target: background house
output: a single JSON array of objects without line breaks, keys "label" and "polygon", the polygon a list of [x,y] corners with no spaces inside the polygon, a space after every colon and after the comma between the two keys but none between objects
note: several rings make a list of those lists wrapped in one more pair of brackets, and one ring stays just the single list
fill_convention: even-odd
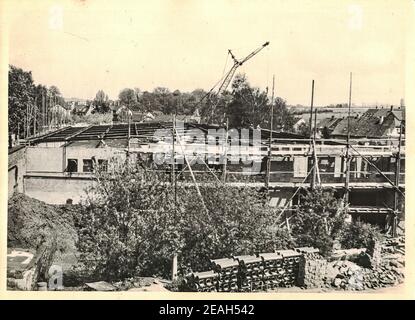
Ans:
[{"label": "background house", "polygon": [[[399,137],[399,130],[401,121],[405,121],[404,118],[405,114],[403,109],[393,110],[392,107],[389,109],[370,109],[360,116],[356,116],[350,117],[350,137],[355,138],[378,138]],[[336,138],[345,139],[348,134],[349,121],[347,117],[340,120],[331,133],[331,138]]]}]

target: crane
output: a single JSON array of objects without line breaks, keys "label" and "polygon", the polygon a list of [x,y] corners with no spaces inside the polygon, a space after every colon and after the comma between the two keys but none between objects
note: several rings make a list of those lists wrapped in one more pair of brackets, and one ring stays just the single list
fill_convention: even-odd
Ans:
[{"label": "crane", "polygon": [[[223,81],[220,85],[217,92],[216,97],[220,97],[220,96],[228,87],[233,78],[234,75],[237,69],[241,66],[247,61],[253,57],[257,54],[264,48],[269,45],[269,41],[263,44],[263,45],[252,52],[244,58],[240,60],[237,59],[229,48],[228,53],[232,58],[234,63],[230,70],[227,73]],[[219,101],[217,98],[216,104],[215,102],[212,106],[211,113],[211,119],[212,121],[215,111]],[[206,96],[210,95],[214,88],[212,88],[207,94]]]}]

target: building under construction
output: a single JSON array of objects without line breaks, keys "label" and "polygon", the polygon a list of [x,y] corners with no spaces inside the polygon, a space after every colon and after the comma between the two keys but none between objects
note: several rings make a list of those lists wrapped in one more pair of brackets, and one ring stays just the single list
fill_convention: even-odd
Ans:
[{"label": "building under construction", "polygon": [[[268,190],[271,205],[288,217],[300,200],[299,195],[307,189],[318,187],[334,189],[337,196],[345,198],[351,218],[364,220],[378,225],[392,233],[402,232],[404,217],[405,163],[405,139],[379,139],[337,140],[308,138],[290,133],[250,129],[244,134],[239,130],[237,149],[232,148],[229,130],[213,125],[171,121],[167,122],[130,123],[81,127],[68,127],[28,140],[26,145],[9,150],[9,197],[15,191],[22,192],[31,197],[50,203],[60,204],[78,202],[85,193],[85,189],[94,183],[94,167],[98,164],[107,170],[111,170],[111,163],[117,159],[159,164],[158,169],[170,172],[177,183],[194,183],[203,175],[233,186],[249,186],[256,190]],[[161,154],[165,161],[159,162]]]}]

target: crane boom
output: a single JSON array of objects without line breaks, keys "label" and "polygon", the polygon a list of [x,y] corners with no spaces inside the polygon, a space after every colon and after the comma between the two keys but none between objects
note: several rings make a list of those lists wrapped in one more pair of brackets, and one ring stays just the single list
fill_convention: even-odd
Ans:
[{"label": "crane boom", "polygon": [[[244,63],[253,57],[257,54],[265,47],[269,45],[269,42],[266,42],[260,47],[255,50],[241,60],[237,60],[231,50],[228,50],[228,51],[232,58],[234,62],[233,66],[231,68],[228,72],[221,85],[220,86],[216,95],[218,97],[227,89],[229,85],[232,80],[235,73],[238,67],[242,66]],[[213,118],[215,111],[216,108],[219,101],[218,99],[216,103],[212,106],[211,115],[211,119]]]}]

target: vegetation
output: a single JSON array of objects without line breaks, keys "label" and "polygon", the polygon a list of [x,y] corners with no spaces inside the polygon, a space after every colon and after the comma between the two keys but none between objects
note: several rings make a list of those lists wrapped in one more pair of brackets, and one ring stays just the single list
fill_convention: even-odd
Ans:
[{"label": "vegetation", "polygon": [[333,244],[335,240],[339,239],[345,226],[345,212],[341,200],[335,198],[333,190],[325,190],[318,188],[312,191],[308,191],[301,197],[299,206],[292,219],[292,234],[298,246],[312,246],[320,249],[321,253],[326,256],[331,254],[333,248]]},{"label": "vegetation", "polygon": [[[189,93],[183,92],[176,90],[172,92],[168,89],[163,87],[157,87],[151,92],[146,91],[142,92],[138,89],[124,88],[119,95],[119,104],[126,106],[132,111],[149,112],[160,112],[166,114],[173,114],[173,113],[190,115],[194,113],[197,109],[204,122],[224,123],[228,117],[230,127],[234,128],[249,127],[253,127],[270,128],[270,117],[271,107],[267,92],[251,86],[248,81],[245,75],[238,74],[235,78],[231,87],[231,91],[225,91],[219,98],[208,94],[203,89],[197,89]],[[293,131],[294,118],[288,110],[284,99],[277,97],[274,104],[274,121],[273,126],[274,130]]]},{"label": "vegetation", "polygon": [[93,113],[95,114],[80,115],[76,114],[72,114],[71,116],[70,123],[73,124],[91,124],[93,125],[108,124],[112,123],[112,114],[110,113],[102,113],[104,114],[98,113]]},{"label": "vegetation", "polygon": [[110,102],[108,96],[103,90],[99,90],[96,95],[95,98],[92,103],[95,111],[99,113],[106,113],[110,111]]},{"label": "vegetation", "polygon": [[115,280],[136,275],[147,276],[155,275],[169,277],[171,270],[171,260],[174,253],[179,253],[179,264],[189,266],[197,271],[209,268],[209,259],[289,247],[292,243],[287,232],[276,227],[273,222],[276,218],[264,197],[260,197],[246,187],[237,189],[220,183],[200,188],[204,200],[205,208],[195,188],[178,185],[176,205],[174,199],[172,185],[168,182],[169,176],[145,169],[141,165],[133,166],[120,163],[112,173],[96,172],[97,184],[89,192],[88,198],[81,206],[81,210],[76,214],[75,221],[78,237],[77,248],[80,253],[80,268],[87,271],[97,279]]},{"label": "vegetation", "polygon": [[113,163],[109,173],[97,170],[96,175],[97,184],[89,190],[87,199],[80,207],[74,218],[78,240],[76,246],[80,254],[78,269],[94,279],[119,280],[136,276],[154,276],[169,277],[171,272],[171,262],[174,254],[178,254],[180,267],[201,271],[209,269],[211,259],[291,248],[298,246],[312,246],[318,248],[324,256],[330,256],[335,240],[340,241],[344,248],[373,246],[373,240],[382,237],[377,229],[359,222],[349,224],[345,222],[345,211],[340,200],[335,197],[333,191],[318,189],[306,192],[301,199],[301,203],[291,219],[291,234],[285,229],[279,227],[278,215],[268,204],[267,196],[246,187],[237,188],[218,182],[207,184],[200,183],[200,196],[195,187],[178,184],[176,202],[169,174],[157,172],[146,168],[140,164],[134,166],[123,163]]},{"label": "vegetation", "polygon": [[[55,85],[48,88],[40,84],[36,86],[34,83],[31,72],[24,71],[23,69],[10,65],[8,79],[8,128],[10,134],[18,134],[21,138],[33,133],[35,129],[45,125],[45,118],[48,112],[53,106],[58,105],[64,106],[65,102],[59,90]],[[27,117],[28,114],[35,114],[34,118]],[[32,112],[37,109],[38,112]]]},{"label": "vegetation", "polygon": [[[237,75],[232,84],[230,91],[226,91],[219,97],[207,94],[203,89],[197,89],[191,92],[181,92],[177,90],[172,91],[164,87],[156,87],[152,92],[142,91],[138,88],[125,88],[120,91],[117,101],[111,101],[103,90],[98,90],[93,100],[85,102],[87,106],[93,109],[92,116],[84,116],[80,111],[71,109],[72,105],[67,104],[56,86],[46,87],[40,84],[36,86],[33,81],[31,73],[10,65],[9,74],[9,132],[18,133],[22,136],[30,135],[43,126],[47,126],[50,121],[50,114],[55,106],[59,105],[64,108],[59,112],[70,112],[73,117],[73,123],[86,122],[92,124],[107,123],[100,118],[99,114],[109,114],[111,109],[124,106],[132,111],[174,114],[193,115],[196,111],[202,118],[202,122],[208,122],[224,123],[228,117],[230,127],[236,128],[245,127],[253,127],[270,128],[270,118],[271,106],[267,92],[251,86],[244,75]],[[274,130],[292,131],[294,122],[293,114],[288,110],[284,99],[277,97],[274,103],[274,121],[273,126]],[[29,119],[29,126],[26,122],[27,110],[38,110],[29,114],[36,114],[36,119]]]},{"label": "vegetation", "polygon": [[345,226],[345,227],[342,231],[341,242],[342,248],[368,248],[372,247],[374,242],[381,240],[383,236],[381,232],[378,227],[372,225],[358,220]]}]

